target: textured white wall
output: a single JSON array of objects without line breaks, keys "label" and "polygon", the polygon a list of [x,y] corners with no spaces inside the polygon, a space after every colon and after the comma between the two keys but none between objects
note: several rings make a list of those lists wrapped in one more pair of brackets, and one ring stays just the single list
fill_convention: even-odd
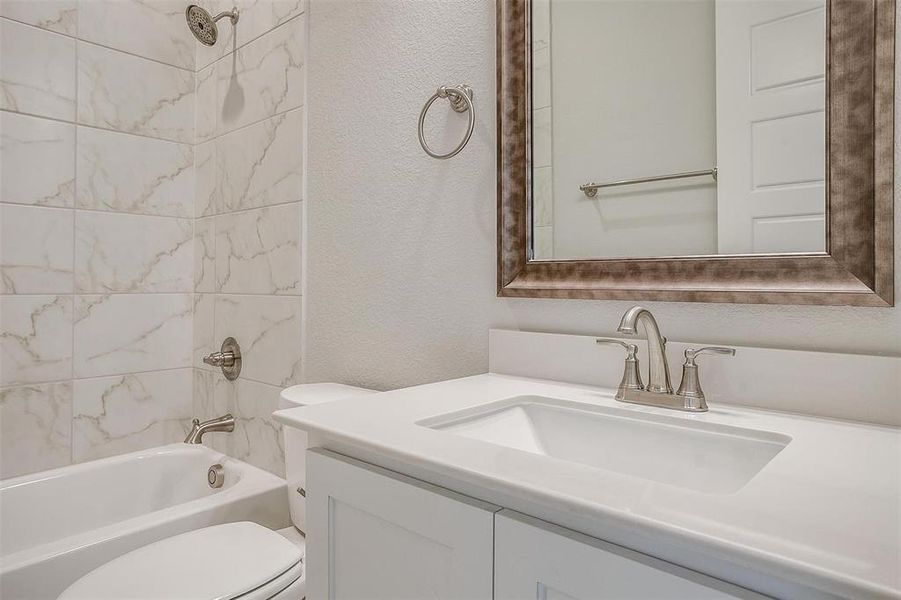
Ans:
[{"label": "textured white wall", "polygon": [[[487,371],[487,334],[489,326],[569,333],[611,334],[630,302],[551,300],[503,300],[495,297],[495,3],[489,0],[379,0],[355,1],[311,0],[308,87],[308,166],[305,378],[309,381],[335,380],[386,389]],[[671,340],[901,355],[901,309],[663,303],[648,303]],[[420,107],[438,84],[467,82],[474,87],[479,120],[470,145],[454,159],[440,162],[427,157],[418,146],[415,127]],[[445,141],[452,144],[460,131],[453,122]],[[901,245],[896,240],[896,271],[901,271]],[[895,208],[895,229],[901,234],[901,209]]]}]

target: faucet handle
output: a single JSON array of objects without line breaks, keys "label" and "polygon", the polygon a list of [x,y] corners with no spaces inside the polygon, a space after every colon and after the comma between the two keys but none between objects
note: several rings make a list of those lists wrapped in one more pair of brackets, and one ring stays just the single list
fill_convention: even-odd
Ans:
[{"label": "faucet handle", "polygon": [[618,400],[623,400],[626,390],[643,390],[644,386],[641,380],[638,359],[637,357],[638,345],[611,338],[596,338],[596,344],[601,345],[618,345],[624,348],[627,353],[624,366],[624,372],[615,397]]},{"label": "faucet handle", "polygon": [[710,346],[708,347],[703,347],[699,349],[694,349],[690,348],[685,350],[684,355],[686,360],[686,364],[694,364],[696,357],[702,354],[720,354],[734,356],[736,352],[735,348],[718,346]]},{"label": "faucet handle", "polygon": [[702,354],[708,354],[735,355],[735,349],[729,347],[711,346],[698,349],[687,348],[684,353],[685,359],[683,366],[682,380],[676,394],[683,397],[686,408],[691,408],[698,411],[703,411],[707,410],[706,398],[701,386],[698,369],[695,359]]},{"label": "faucet handle", "polygon": [[232,337],[227,337],[222,343],[220,351],[211,353],[202,358],[204,363],[215,367],[220,367],[223,374],[229,381],[234,380],[240,375],[242,364],[242,357],[240,347],[237,341]]},{"label": "faucet handle", "polygon": [[629,343],[613,338],[596,338],[596,344],[601,345],[609,344],[610,345],[619,345],[625,349],[628,354],[628,358],[636,358],[638,347],[636,344]]},{"label": "faucet handle", "polygon": [[225,352],[217,351],[209,354],[203,357],[202,361],[206,364],[217,367],[223,367],[221,366],[229,367],[234,365],[235,360],[235,356],[233,352]]}]

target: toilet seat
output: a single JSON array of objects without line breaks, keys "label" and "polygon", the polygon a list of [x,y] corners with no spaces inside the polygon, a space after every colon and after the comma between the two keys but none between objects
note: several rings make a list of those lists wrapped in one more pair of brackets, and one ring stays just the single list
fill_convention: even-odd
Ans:
[{"label": "toilet seat", "polygon": [[124,600],[130,598],[169,600],[182,598],[193,600],[256,600],[289,597],[299,600],[303,597],[303,553],[300,548],[272,530],[251,522],[238,522],[204,528],[167,538],[127,553],[95,569],[71,585],[59,596],[59,600]]}]

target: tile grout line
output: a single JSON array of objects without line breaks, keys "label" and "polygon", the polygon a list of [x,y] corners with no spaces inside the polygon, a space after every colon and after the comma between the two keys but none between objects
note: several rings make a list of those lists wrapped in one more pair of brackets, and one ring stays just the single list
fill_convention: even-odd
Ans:
[{"label": "tile grout line", "polygon": [[228,292],[214,291],[210,292],[186,290],[188,291],[168,291],[164,292],[142,291],[91,292],[89,291],[67,292],[27,293],[19,294],[0,294],[0,299],[32,299],[54,297],[105,297],[128,296],[179,296],[204,295],[255,298],[266,298],[281,299],[302,298],[302,294],[289,294],[266,292],[255,293],[251,292]]},{"label": "tile grout line", "polygon": [[286,115],[294,111],[298,111],[303,109],[305,105],[301,104],[300,105],[276,112],[231,130],[216,135],[207,139],[197,142],[195,133],[195,146],[202,145],[219,140],[230,135],[238,133],[269,120],[273,120]]},{"label": "tile grout line", "polygon": [[204,215],[196,216],[195,219],[204,219],[222,217],[241,214],[264,209],[278,208],[295,205],[302,204],[304,200],[295,200],[254,207],[242,208],[224,212],[218,212]]},{"label": "tile grout line", "polygon": [[[144,134],[127,131],[118,130],[85,123],[79,122],[77,112],[78,108],[76,104],[76,120],[73,121],[29,112],[13,110],[5,108],[0,108],[1,112],[33,118],[46,120],[69,125],[97,130],[104,132],[124,135],[184,146],[193,146],[192,142],[186,142],[164,138],[156,137]],[[76,90],[77,88],[77,77],[76,79]]]},{"label": "tile grout line", "polygon": [[[250,128],[269,120],[286,115],[294,111],[298,111],[304,109],[304,103],[263,117],[236,128],[201,141],[197,141],[195,133],[192,141],[181,141],[162,138],[134,132],[118,130],[80,122],[78,120],[72,121],[35,113],[14,110],[6,108],[0,108],[0,113],[7,113],[20,116],[51,121],[64,124],[87,128],[103,132],[130,136],[183,146],[195,147],[209,143]],[[196,115],[197,109],[195,101],[195,129],[196,131]],[[196,102],[196,86],[195,88],[195,100]]]},{"label": "tile grout line", "polygon": [[[69,371],[70,393],[69,401],[70,407],[69,440],[69,464],[75,464],[74,440],[75,436],[75,417],[74,374],[76,354],[75,329],[76,318],[75,269],[77,245],[77,232],[75,207],[77,203],[79,177],[78,168],[78,148],[79,136],[78,127],[74,126],[74,145],[72,149],[72,155],[74,180],[74,186],[72,200],[72,252],[71,256],[72,266],[72,285],[73,295],[71,301],[70,329],[71,347]],[[75,120],[79,121],[79,46],[76,40],[74,56],[75,104]],[[76,35],[78,31],[77,5],[76,7]]]},{"label": "tile grout line", "polygon": [[71,35],[64,33],[48,29],[9,17],[0,15],[0,21],[5,21],[26,27],[37,31],[70,39],[76,43],[76,48],[79,43],[87,44],[110,51],[119,53],[158,64],[164,66],[191,73],[197,73],[196,69],[173,64],[151,57],[145,56],[126,50],[107,45],[91,40],[78,37],[77,30],[75,35]]},{"label": "tile grout line", "polygon": [[306,14],[306,8],[299,13],[259,34],[246,42],[228,51],[224,54],[201,67],[197,67],[196,52],[195,53],[195,72],[199,72],[206,69],[214,66],[218,63],[226,59],[232,54],[234,54],[257,41],[272,32],[302,17]]},{"label": "tile grout line", "polygon": [[158,369],[144,370],[137,370],[120,373],[114,373],[103,375],[96,375],[81,377],[77,377],[73,376],[66,379],[62,379],[6,384],[0,386],[0,390],[5,391],[16,388],[35,386],[40,386],[59,385],[81,381],[92,381],[117,377],[125,377],[137,375],[146,375],[160,373],[169,373],[178,371],[189,370],[198,368],[192,364],[188,366],[168,367]]}]

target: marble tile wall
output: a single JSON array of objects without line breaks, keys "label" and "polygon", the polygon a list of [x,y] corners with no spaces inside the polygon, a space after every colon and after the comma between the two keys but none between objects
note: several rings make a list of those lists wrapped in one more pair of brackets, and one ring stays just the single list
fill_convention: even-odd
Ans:
[{"label": "marble tile wall", "polygon": [[534,129],[533,151],[535,165],[532,184],[534,206],[533,221],[533,250],[536,257],[547,259],[554,256],[554,237],[553,223],[554,219],[552,161],[552,95],[550,43],[551,27],[551,10],[549,0],[536,0],[531,3],[532,17],[532,78],[533,84],[532,105]]},{"label": "marble tile wall", "polygon": [[[211,435],[206,440],[212,447],[280,475],[284,476],[284,452],[280,426],[271,419],[282,388],[301,381],[301,310],[303,201],[303,127],[305,20],[302,0],[240,0],[236,3],[214,0],[204,3],[212,12],[236,5],[242,13],[235,34],[228,23],[219,29],[227,44],[198,48],[197,59],[195,138],[194,257],[194,413],[202,419],[230,412],[237,417],[236,431],[230,435]],[[244,358],[241,377],[232,383],[202,363],[202,355],[217,349],[226,336],[235,337],[241,345]]]},{"label": "marble tile wall", "polygon": [[184,24],[183,3],[169,0],[1,0],[0,5],[0,399],[0,479],[180,440],[193,412],[194,192],[195,42]]},{"label": "marble tile wall", "polygon": [[[282,387],[300,382],[303,197],[304,58],[306,29],[304,0],[202,0],[213,14],[236,5],[241,15],[237,28],[220,20],[220,40],[212,49],[197,43],[186,28],[182,0],[0,0],[0,431],[0,479],[181,440],[192,416],[208,418],[231,411],[239,422],[233,435],[208,435],[206,441],[218,449],[283,476],[284,455],[280,430],[271,418]],[[201,362],[227,335],[238,338],[244,353],[244,371],[236,383]]]}]

